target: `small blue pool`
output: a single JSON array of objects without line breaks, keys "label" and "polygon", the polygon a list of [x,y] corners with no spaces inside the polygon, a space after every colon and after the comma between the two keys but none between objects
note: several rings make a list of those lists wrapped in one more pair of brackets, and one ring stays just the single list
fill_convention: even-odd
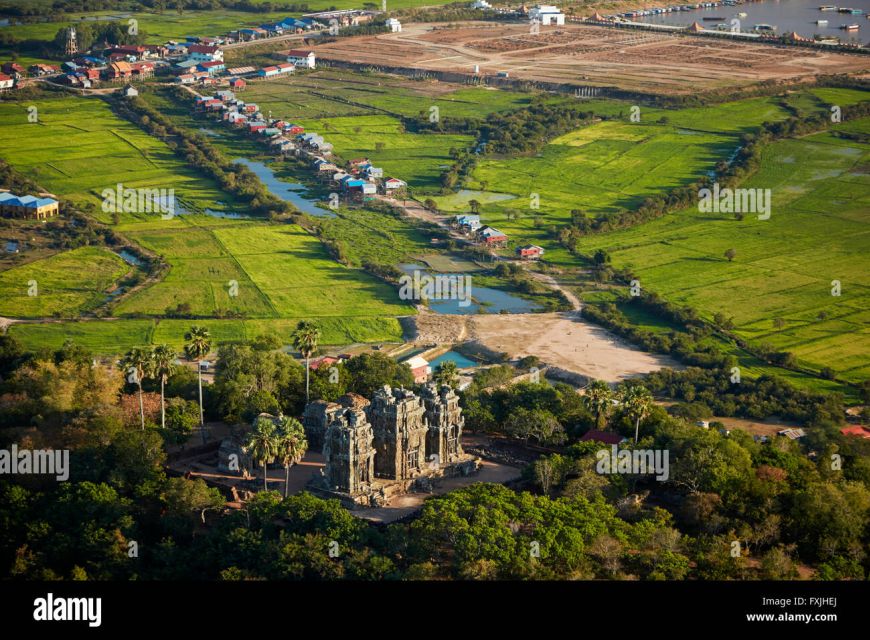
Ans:
[{"label": "small blue pool", "polygon": [[448,351],[429,362],[433,372],[441,362],[450,361],[454,362],[459,369],[475,367],[480,364],[455,351]]}]

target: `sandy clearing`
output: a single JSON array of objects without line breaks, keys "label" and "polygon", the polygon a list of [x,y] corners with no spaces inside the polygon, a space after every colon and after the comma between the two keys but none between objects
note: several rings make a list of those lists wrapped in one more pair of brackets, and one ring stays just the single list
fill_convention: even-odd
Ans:
[{"label": "sandy clearing", "polygon": [[638,350],[602,328],[585,321],[575,312],[528,314],[484,314],[471,316],[441,315],[424,311],[414,319],[416,334],[411,340],[421,344],[453,344],[467,339],[492,351],[507,353],[512,359],[534,354],[547,364],[592,378],[615,382],[654,371],[665,367],[682,368],[674,359]]}]

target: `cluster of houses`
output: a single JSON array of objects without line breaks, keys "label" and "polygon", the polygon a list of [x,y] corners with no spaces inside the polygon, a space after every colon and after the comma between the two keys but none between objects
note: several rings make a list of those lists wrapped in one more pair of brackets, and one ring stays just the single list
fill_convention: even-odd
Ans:
[{"label": "cluster of houses", "polygon": [[[260,68],[249,66],[226,68],[220,49],[215,47],[216,50],[208,53],[213,59],[204,60],[199,58],[195,59],[191,58],[178,64],[182,71],[175,79],[175,84],[186,85],[201,84],[199,85],[217,84],[220,78],[228,78],[231,89],[236,90],[243,90],[247,84],[245,78],[258,78],[267,79],[285,76],[293,73],[298,69],[314,69],[316,65],[316,57],[314,51],[306,49],[296,49],[283,52],[286,57],[285,62]],[[199,52],[199,56],[206,55]]]},{"label": "cluster of houses", "polygon": [[[56,77],[57,82],[80,88],[90,88],[100,81],[129,81],[148,77],[162,70],[175,72],[177,84],[218,85],[218,77],[238,79],[250,76],[264,78],[280,77],[299,69],[315,69],[315,55],[313,51],[295,49],[284,52],[286,62],[258,69],[254,67],[226,68],[221,47],[227,44],[327,29],[336,25],[342,27],[357,25],[370,21],[381,12],[366,10],[338,10],[305,14],[299,18],[289,17],[255,27],[239,28],[221,36],[207,37],[188,37],[183,41],[169,41],[163,44],[125,45],[109,45],[95,46],[86,54],[79,55],[61,65],[35,64],[26,69],[16,62],[4,63],[0,75],[0,91],[14,89],[21,78],[49,76]],[[389,19],[386,24],[394,33],[402,30],[398,20]],[[232,89],[244,88],[244,84],[233,86],[231,79]]]},{"label": "cluster of houses", "polygon": [[476,241],[484,245],[494,247],[502,247],[506,245],[508,241],[507,235],[500,231],[492,227],[483,225],[480,220],[480,216],[476,214],[462,214],[455,217],[453,225],[466,235],[476,239]]},{"label": "cluster of houses", "polygon": [[[508,242],[508,236],[499,230],[482,224],[478,214],[461,214],[454,217],[453,226],[466,235],[482,245],[497,248],[506,246]],[[528,244],[517,248],[516,253],[519,258],[527,260],[536,260],[542,257],[545,249],[537,245]]]},{"label": "cluster of houses", "polygon": [[282,157],[295,156],[308,161],[319,180],[335,187],[350,201],[361,201],[372,197],[378,193],[396,195],[408,186],[405,182],[396,178],[384,178],[383,169],[375,166],[366,158],[351,160],[346,169],[341,169],[332,157],[333,145],[324,139],[323,135],[313,132],[306,132],[304,127],[296,123],[274,118],[265,118],[257,105],[240,100],[231,90],[221,90],[210,96],[196,96],[194,107],[196,111],[212,114],[228,126],[243,129],[266,144],[273,153]]},{"label": "cluster of houses", "polygon": [[15,88],[19,80],[29,75],[33,77],[38,77],[57,74],[61,71],[60,67],[44,64],[35,64],[31,65],[27,68],[20,64],[15,62],[5,62],[0,67],[0,92],[7,91]]},{"label": "cluster of houses", "polygon": [[58,66],[46,64],[33,64],[26,69],[20,64],[13,62],[3,63],[0,78],[0,88],[10,89],[21,78],[53,76],[58,83],[83,88],[90,88],[102,81],[127,81],[151,77],[160,63],[156,61],[165,53],[163,46],[153,45],[140,45],[136,46],[107,46],[104,50],[86,55],[80,55]]},{"label": "cluster of houses", "polygon": [[[80,54],[59,66],[47,64],[34,64],[27,68],[15,62],[4,62],[0,76],[0,91],[13,89],[21,78],[51,76],[59,83],[82,88],[91,88],[99,82],[129,81],[150,77],[161,69],[175,72],[177,84],[215,84],[218,76],[256,76],[266,78],[287,74],[302,68],[311,69],[315,68],[315,54],[309,50],[289,50],[286,62],[261,69],[250,67],[227,70],[221,45],[293,33],[300,33],[327,28],[327,24],[321,21],[317,14],[310,14],[299,18],[288,17],[280,21],[251,28],[241,28],[222,36],[210,37],[187,37],[183,42],[172,41],[162,44],[124,45],[110,45],[106,43],[94,47],[86,54]],[[342,24],[355,24],[370,18],[373,12],[349,11],[343,13]]]},{"label": "cluster of houses", "polygon": [[16,217],[32,218],[42,220],[55,216],[59,213],[59,202],[45,194],[20,196],[12,193],[7,190],[0,190],[0,214]]}]

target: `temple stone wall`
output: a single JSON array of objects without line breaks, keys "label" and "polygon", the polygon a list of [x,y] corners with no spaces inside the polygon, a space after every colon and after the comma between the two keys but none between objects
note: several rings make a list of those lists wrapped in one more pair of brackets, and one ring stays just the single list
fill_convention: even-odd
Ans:
[{"label": "temple stone wall", "polygon": [[371,484],[374,478],[374,469],[375,449],[373,445],[374,437],[373,430],[363,409],[341,408],[335,415],[325,434],[323,452],[328,462],[324,472],[325,480],[329,490],[356,496],[371,493]]},{"label": "temple stone wall", "polygon": [[369,404],[368,400],[356,393],[347,393],[336,402],[329,402],[322,400],[317,400],[308,404],[303,413],[302,422],[310,448],[316,450],[322,449],[326,432],[329,426],[343,408],[363,408]]},{"label": "temple stone wall", "polygon": [[439,387],[431,382],[417,396],[413,391],[385,386],[374,393],[371,402],[356,394],[346,394],[337,403],[311,402],[305,411],[306,430],[310,439],[322,432],[325,467],[308,485],[316,494],[340,498],[347,505],[381,506],[388,503],[392,497],[411,491],[431,491],[432,484],[437,478],[463,476],[476,472],[479,466],[479,459],[464,453],[460,443],[464,421],[458,395],[448,386]]},{"label": "temple stone wall", "polygon": [[462,431],[464,427],[464,420],[459,402],[459,397],[450,386],[444,385],[439,388],[435,383],[428,383],[422,391],[422,397],[425,409],[424,417],[428,426],[427,439],[427,459],[438,464],[447,464],[460,460],[464,454],[461,445]]},{"label": "temple stone wall", "polygon": [[422,399],[409,390],[401,389],[392,390],[388,385],[375,392],[367,412],[374,431],[374,445],[377,452],[375,460],[375,477],[393,480],[405,480],[419,476],[427,466],[426,436],[428,429],[424,418],[425,410]]}]

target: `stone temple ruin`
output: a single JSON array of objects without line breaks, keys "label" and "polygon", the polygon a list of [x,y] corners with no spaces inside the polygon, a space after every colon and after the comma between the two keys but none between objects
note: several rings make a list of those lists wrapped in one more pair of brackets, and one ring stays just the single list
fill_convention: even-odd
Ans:
[{"label": "stone temple ruin", "polygon": [[306,407],[303,423],[311,446],[322,446],[326,464],[321,476],[312,479],[310,490],[331,497],[338,497],[348,505],[382,506],[394,496],[416,490],[430,490],[434,478],[473,474],[479,467],[479,459],[464,453],[460,443],[464,422],[457,394],[448,386],[439,387],[429,382],[418,397],[413,391],[385,386],[374,393],[371,402],[356,394],[348,394],[335,403],[316,401]]}]

